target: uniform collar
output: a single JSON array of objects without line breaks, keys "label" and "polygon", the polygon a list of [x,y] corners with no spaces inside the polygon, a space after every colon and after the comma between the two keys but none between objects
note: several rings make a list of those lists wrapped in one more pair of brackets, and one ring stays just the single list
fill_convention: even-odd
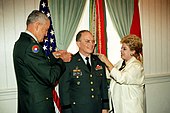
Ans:
[{"label": "uniform collar", "polygon": [[[87,62],[85,58],[87,57],[85,56],[79,52],[80,55],[85,63],[86,65],[86,61]],[[92,55],[88,56],[89,58],[89,62],[91,66],[91,56]]]},{"label": "uniform collar", "polygon": [[25,33],[26,33],[33,37],[36,42],[39,43],[37,39],[30,31],[26,30]]}]

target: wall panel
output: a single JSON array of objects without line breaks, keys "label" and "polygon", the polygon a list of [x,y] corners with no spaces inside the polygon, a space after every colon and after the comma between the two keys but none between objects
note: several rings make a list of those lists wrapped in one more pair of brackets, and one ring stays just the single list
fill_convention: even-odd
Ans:
[{"label": "wall panel", "polygon": [[7,87],[6,86],[6,80],[7,82],[6,74],[7,76],[6,72],[6,68],[5,55],[5,42],[4,44],[5,39],[4,34],[5,36],[4,31],[4,7],[3,2],[4,1],[0,0],[0,46],[1,44],[0,51],[0,73],[1,71],[0,78],[0,89],[3,88]]},{"label": "wall panel", "polygon": [[[156,0],[149,0],[149,5],[150,3],[149,8],[149,26],[148,24],[149,30],[149,40],[148,40],[150,44],[149,43],[149,48],[148,48],[150,52],[149,51],[150,55],[149,53],[151,59],[150,60],[150,66],[152,66],[150,69],[151,72],[156,72],[156,65],[157,67],[156,62],[156,57],[155,59],[156,55],[156,51],[155,47],[156,49],[156,43],[155,45],[156,39],[156,34],[155,30],[156,26],[155,22],[156,24],[156,20],[155,15],[156,17],[155,13],[154,13],[156,8],[155,7],[155,3],[154,1]],[[152,51],[150,51],[150,48],[152,48]]]},{"label": "wall panel", "polygon": [[[0,69],[1,74],[0,79],[0,89],[5,89],[16,88],[16,83],[14,70],[13,65],[13,57],[12,59],[13,48],[15,41],[18,39],[21,32],[21,31],[25,31],[26,27],[26,19],[29,13],[34,9],[38,9],[39,4],[39,0],[0,0],[0,40],[1,40],[0,43],[1,46],[0,51],[1,52],[0,57],[1,68]],[[35,4],[36,3],[38,4]]]},{"label": "wall panel", "polygon": [[141,29],[143,44],[143,55],[144,59],[143,57],[145,70],[146,73],[150,73],[150,67],[151,69],[150,65],[146,65],[146,61],[147,62],[150,64],[149,60],[148,60],[150,57],[150,52],[149,47],[150,49],[149,42],[149,36],[150,38],[149,33],[150,32],[149,25],[149,10],[148,12],[149,8],[149,2],[145,0],[144,2],[144,0],[140,0],[140,14],[141,20],[140,18],[141,22]]},{"label": "wall panel", "polygon": [[140,7],[141,21],[142,19],[141,23],[144,46],[144,64],[146,76],[147,75],[158,73],[170,73],[170,68],[169,66],[170,62],[169,57],[166,57],[170,55],[169,51],[170,47],[169,46],[169,39],[170,41],[169,32],[170,32],[169,28],[170,24],[169,23],[170,19],[169,15],[170,11],[170,5],[168,0],[140,0]]},{"label": "wall panel", "polygon": [[[30,13],[32,10],[40,8],[39,7],[39,2],[38,4],[34,4],[35,3],[37,3],[33,0],[25,0],[25,5],[24,3],[25,7],[25,9],[26,19],[27,17]],[[32,4],[34,5],[28,5],[28,4]],[[38,1],[40,0],[36,0]]]},{"label": "wall panel", "polygon": [[162,26],[162,21],[161,23],[162,19],[163,18],[157,18],[161,16],[161,9],[162,11],[161,6],[161,1],[159,0],[156,1],[158,2],[155,2],[155,12],[157,13],[154,13],[155,15],[156,22],[155,20],[156,23],[155,26],[156,24],[155,31],[156,36],[155,39],[155,43],[156,47],[155,45],[156,52],[155,59],[157,59],[156,62],[156,73],[159,72],[161,72],[162,67],[160,67],[158,66],[162,64],[161,56],[163,55],[159,54],[163,52],[161,52],[162,48],[161,49],[162,44],[160,40],[162,32],[161,34],[160,30],[161,32],[161,27],[159,26]]},{"label": "wall panel", "polygon": [[5,88],[11,87],[16,85],[14,83],[13,80],[14,82],[14,77],[12,73],[15,71],[13,71],[12,58],[12,52],[14,40],[15,33],[14,30],[15,32],[14,21],[14,7],[13,3],[14,4],[13,0],[3,0],[3,5],[6,7],[3,7],[4,15],[3,14],[4,18],[4,42],[5,46],[4,47],[5,51],[4,56],[5,54],[5,61],[6,65],[5,63],[6,75],[7,80],[6,82],[6,86]]},{"label": "wall panel", "polygon": [[[167,3],[167,8],[168,6],[167,13],[167,18],[168,22],[167,23],[167,36],[168,40],[167,38],[168,45],[168,48],[167,53],[168,51],[168,56],[169,56],[170,56],[170,0],[168,0]],[[170,57],[169,57],[168,58],[167,62],[168,60],[168,72],[170,72]]]},{"label": "wall panel", "polygon": [[168,10],[167,12],[168,7],[167,4],[167,0],[164,1],[162,0],[162,2],[161,6],[162,4],[161,9],[162,13],[161,14],[162,25],[161,29],[162,27],[161,31],[162,37],[161,35],[162,39],[162,48],[161,46],[162,51],[161,56],[162,54],[162,65],[163,63],[162,68],[162,72],[168,72],[168,68],[167,70],[168,66],[168,61],[169,63],[167,55],[168,51],[168,43],[167,42],[168,38],[170,38],[167,34],[168,34],[167,25],[168,27],[167,23],[168,19],[167,21],[168,14]]},{"label": "wall panel", "polygon": [[169,113],[170,109],[169,107],[170,105],[170,93],[169,89],[170,85],[170,75],[154,75],[158,77],[151,77],[147,78],[146,93],[146,101],[147,113]]},{"label": "wall panel", "polygon": [[26,21],[25,10],[25,5],[23,4],[25,4],[24,0],[20,1],[22,0],[14,0],[14,12],[15,18],[14,16],[15,20],[14,22],[15,26],[15,42],[17,40],[20,34],[20,32],[25,30],[26,26],[26,22],[25,19]]}]

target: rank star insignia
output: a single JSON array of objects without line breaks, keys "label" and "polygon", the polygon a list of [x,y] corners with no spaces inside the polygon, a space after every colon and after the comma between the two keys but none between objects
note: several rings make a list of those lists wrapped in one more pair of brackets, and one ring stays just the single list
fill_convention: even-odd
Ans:
[{"label": "rank star insignia", "polygon": [[33,47],[32,45],[32,49],[33,53],[38,53],[39,51],[39,46],[38,45],[34,45]]}]

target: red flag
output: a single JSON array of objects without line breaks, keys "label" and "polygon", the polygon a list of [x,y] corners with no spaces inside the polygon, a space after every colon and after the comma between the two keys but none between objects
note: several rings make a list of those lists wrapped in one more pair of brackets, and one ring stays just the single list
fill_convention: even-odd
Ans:
[{"label": "red flag", "polygon": [[95,0],[96,8],[96,29],[97,27],[96,31],[97,39],[98,53],[101,53],[106,55],[106,48],[107,50],[106,43],[106,39],[105,24],[105,12],[104,1],[102,0]]},{"label": "red flag", "polygon": [[139,10],[138,5],[138,0],[134,0],[134,13],[131,27],[130,32],[130,34],[134,34],[140,37],[141,39],[141,35],[140,22]]},{"label": "red flag", "polygon": [[55,88],[52,92],[53,94],[53,100],[55,103],[57,107],[59,112],[61,113],[61,111],[60,98],[58,96],[57,91],[56,93]]},{"label": "red flag", "polygon": [[[138,0],[134,0],[134,11],[132,23],[130,31],[130,34],[134,34],[141,38],[142,38],[141,35],[140,22],[139,9],[138,4]],[[142,62],[143,60],[142,56],[143,58],[143,52],[141,52],[141,55],[139,60]]]}]

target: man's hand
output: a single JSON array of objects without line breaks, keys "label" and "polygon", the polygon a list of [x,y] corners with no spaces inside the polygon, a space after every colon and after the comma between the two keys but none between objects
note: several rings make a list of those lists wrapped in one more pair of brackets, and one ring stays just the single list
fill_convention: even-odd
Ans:
[{"label": "man's hand", "polygon": [[72,54],[70,53],[65,50],[59,50],[52,53],[53,54],[55,58],[60,58],[65,62],[70,62],[72,57]]},{"label": "man's hand", "polygon": [[102,109],[102,113],[108,113],[108,110],[106,109]]}]

